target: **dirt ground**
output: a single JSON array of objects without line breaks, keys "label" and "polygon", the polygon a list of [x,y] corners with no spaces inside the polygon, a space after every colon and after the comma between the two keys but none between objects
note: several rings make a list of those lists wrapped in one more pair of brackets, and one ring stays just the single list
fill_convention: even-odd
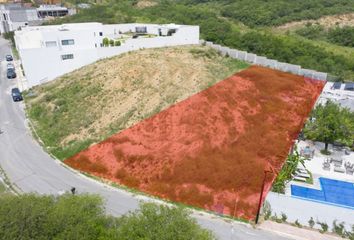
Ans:
[{"label": "dirt ground", "polygon": [[341,26],[354,26],[354,13],[350,13],[348,14],[335,15],[329,16],[325,16],[319,19],[315,20],[307,20],[292,22],[283,25],[276,28],[276,29],[284,31],[291,30],[295,30],[305,26],[307,23],[318,24],[324,26],[325,28],[329,28],[337,26],[343,27]]},{"label": "dirt ground", "polygon": [[322,89],[325,83],[261,67],[253,66],[214,85],[119,133],[66,160],[65,163],[76,169],[140,190],[159,197],[205,209],[246,219],[255,219],[263,180],[265,180],[264,193],[268,192],[278,172],[281,168],[296,138]]}]

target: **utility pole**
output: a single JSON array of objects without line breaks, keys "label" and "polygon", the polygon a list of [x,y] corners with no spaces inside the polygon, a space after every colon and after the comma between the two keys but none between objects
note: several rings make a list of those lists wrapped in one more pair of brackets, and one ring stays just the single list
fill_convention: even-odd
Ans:
[{"label": "utility pole", "polygon": [[264,170],[264,177],[263,179],[261,191],[258,205],[256,219],[255,218],[255,223],[258,224],[259,217],[261,208],[263,195],[265,183],[267,175],[267,173],[273,173],[270,171]]}]

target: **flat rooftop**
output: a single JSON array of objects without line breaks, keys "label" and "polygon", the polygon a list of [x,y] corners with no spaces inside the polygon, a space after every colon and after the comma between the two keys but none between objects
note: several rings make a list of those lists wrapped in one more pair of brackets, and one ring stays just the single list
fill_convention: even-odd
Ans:
[{"label": "flat rooftop", "polygon": [[19,31],[15,32],[17,46],[20,46],[21,49],[40,48],[42,47],[43,37],[43,33],[47,32],[64,31],[87,30],[101,27],[103,24],[94,22],[92,23],[78,23],[58,25],[42,26],[31,26],[23,28]]},{"label": "flat rooftop", "polygon": [[[42,47],[43,38],[42,34],[46,32],[73,31],[80,31],[98,29],[102,28],[103,31],[103,23],[93,22],[89,22],[87,23],[74,23],[58,25],[40,26],[31,26],[25,27],[20,30],[15,32],[17,45],[18,47],[19,45],[21,49],[40,48]],[[167,24],[153,24],[131,23],[126,24],[109,24],[104,26],[125,26],[129,25],[142,26],[157,26],[161,28],[176,29],[186,27],[192,27],[189,25],[178,25],[173,23]]]}]

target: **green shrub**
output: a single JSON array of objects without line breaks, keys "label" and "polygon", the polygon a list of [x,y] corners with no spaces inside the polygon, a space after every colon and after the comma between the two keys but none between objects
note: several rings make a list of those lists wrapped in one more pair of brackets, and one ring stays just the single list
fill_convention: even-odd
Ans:
[{"label": "green shrub", "polygon": [[302,228],[302,226],[298,220],[296,220],[294,224],[295,224],[296,227]]},{"label": "green shrub", "polygon": [[106,36],[104,39],[103,37],[102,43],[104,47],[105,45],[105,47],[109,46],[109,40]]},{"label": "green shrub", "polygon": [[281,216],[282,222],[286,222],[287,218],[287,215],[285,213],[281,213]]},{"label": "green shrub", "polygon": [[265,201],[264,205],[263,206],[263,211],[264,219],[267,220],[271,217],[272,211],[271,206],[268,201]]},{"label": "green shrub", "polygon": [[121,42],[118,40],[114,42],[114,46],[121,46]]},{"label": "green shrub", "polygon": [[323,233],[327,232],[328,230],[328,224],[323,222],[317,222],[317,225],[318,223],[321,227],[321,228],[320,232]]},{"label": "green shrub", "polygon": [[311,217],[309,221],[308,221],[310,228],[313,228],[315,224],[315,222],[312,217]]},{"label": "green shrub", "polygon": [[340,222],[342,223],[337,224],[337,220],[335,220],[334,222],[333,220],[333,225],[332,232],[333,232],[340,236],[344,237],[345,235],[345,233],[344,222]]}]

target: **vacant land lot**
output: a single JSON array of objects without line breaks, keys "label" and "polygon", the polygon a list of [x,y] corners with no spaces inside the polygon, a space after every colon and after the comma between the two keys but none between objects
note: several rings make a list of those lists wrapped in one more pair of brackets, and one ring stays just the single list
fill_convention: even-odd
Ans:
[{"label": "vacant land lot", "polygon": [[54,81],[31,90],[31,94],[27,94],[26,99],[27,112],[38,134],[50,152],[62,159],[72,155],[87,147],[92,143],[102,141],[111,135],[131,126],[136,123],[155,114],[177,102],[185,99],[248,66],[247,64],[228,58],[222,57],[210,48],[194,46],[145,50],[130,53],[101,61],[66,75]]},{"label": "vacant land lot", "polygon": [[[255,218],[263,180],[265,178],[265,191],[269,190],[273,181],[284,162],[293,143],[304,123],[325,83],[265,68],[253,66],[245,70],[151,117],[66,160],[66,163],[75,168],[166,199],[248,219]],[[272,172],[265,176],[264,170]]]}]

